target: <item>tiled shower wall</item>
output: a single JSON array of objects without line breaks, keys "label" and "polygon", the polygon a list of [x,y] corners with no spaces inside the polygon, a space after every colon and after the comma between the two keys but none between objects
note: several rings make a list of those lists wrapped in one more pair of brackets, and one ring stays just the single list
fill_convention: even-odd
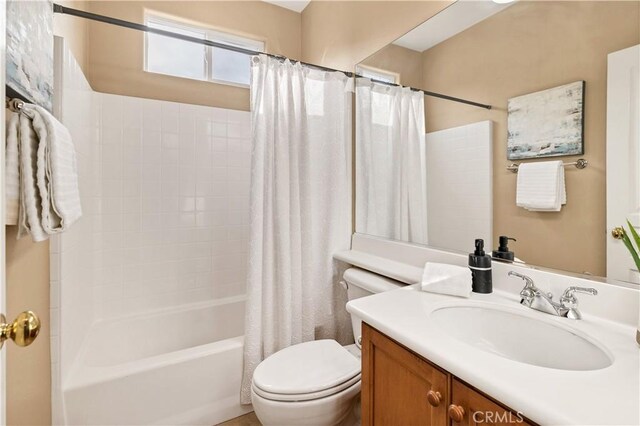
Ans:
[{"label": "tiled shower wall", "polygon": [[73,56],[60,38],[56,38],[56,90],[56,114],[69,129],[76,146],[83,217],[68,231],[51,239],[51,338],[53,423],[62,425],[60,391],[93,321],[191,303],[245,294],[249,209],[250,149],[250,114],[246,112],[111,95],[93,92]]},{"label": "tiled shower wall", "polygon": [[92,106],[95,95],[72,54],[66,47],[62,38],[55,37],[55,79],[54,114],[69,128],[76,150],[83,217],[64,233],[52,237],[50,247],[50,313],[52,389],[52,424],[63,424],[62,417],[61,386],[95,317],[92,307],[92,283],[94,279],[94,269],[96,248],[94,238],[94,224],[99,212],[94,207],[98,199],[97,189],[100,177],[99,169],[95,167],[99,160],[100,151],[96,134],[99,129],[92,125],[91,116]]},{"label": "tiled shower wall", "polygon": [[245,288],[249,209],[250,151],[250,115],[245,112],[104,94],[99,94],[96,99],[95,123],[100,129],[101,165],[102,179],[97,209],[101,212],[94,231],[101,253],[93,289],[93,304],[98,318],[105,318],[181,304],[244,294]]}]

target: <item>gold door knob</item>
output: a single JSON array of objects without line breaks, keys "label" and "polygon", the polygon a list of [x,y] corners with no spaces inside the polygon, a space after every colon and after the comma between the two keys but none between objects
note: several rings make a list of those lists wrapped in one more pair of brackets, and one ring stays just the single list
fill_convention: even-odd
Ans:
[{"label": "gold door knob", "polygon": [[0,314],[0,348],[2,348],[4,341],[8,339],[13,340],[15,344],[22,347],[30,345],[35,340],[39,333],[41,325],[39,318],[33,311],[26,311],[21,313],[20,313],[12,323],[6,323],[6,317],[2,314]]},{"label": "gold door knob", "polygon": [[612,231],[612,235],[614,239],[622,240],[624,236],[624,229],[621,227],[615,227]]},{"label": "gold door knob", "polygon": [[427,399],[430,405],[434,407],[438,407],[440,405],[442,396],[441,393],[436,391],[430,390],[427,394]]},{"label": "gold door knob", "polygon": [[448,407],[448,414],[451,419],[454,423],[459,423],[463,420],[465,412],[464,408],[458,405],[452,404]]}]

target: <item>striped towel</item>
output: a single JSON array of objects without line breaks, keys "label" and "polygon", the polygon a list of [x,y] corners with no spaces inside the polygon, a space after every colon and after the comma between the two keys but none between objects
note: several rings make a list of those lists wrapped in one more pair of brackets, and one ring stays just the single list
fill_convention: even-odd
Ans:
[{"label": "striped towel", "polygon": [[4,221],[8,223],[16,218],[15,209],[10,207],[18,203],[17,223],[19,227],[18,238],[30,234],[34,241],[42,241],[47,239],[49,235],[63,232],[81,217],[82,213],[80,202],[76,156],[74,146],[68,130],[45,109],[36,105],[24,104],[20,114],[12,113],[8,120],[7,131],[7,204],[10,211]]},{"label": "striped towel", "polygon": [[6,108],[6,130],[7,136],[6,140],[5,161],[5,225],[16,225],[18,221],[20,197],[20,180],[19,165],[18,142],[18,135],[19,115]]},{"label": "striped towel", "polygon": [[566,191],[564,169],[562,161],[547,161],[543,162],[527,163],[520,165],[518,169],[516,202],[517,206],[522,207],[530,211],[539,211],[556,212],[561,210],[562,205],[566,204]]}]

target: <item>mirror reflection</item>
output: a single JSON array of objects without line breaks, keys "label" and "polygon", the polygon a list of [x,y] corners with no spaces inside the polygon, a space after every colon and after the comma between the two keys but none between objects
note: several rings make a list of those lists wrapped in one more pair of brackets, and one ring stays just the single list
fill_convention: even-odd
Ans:
[{"label": "mirror reflection", "polygon": [[615,2],[459,1],[359,64],[356,88],[356,231],[464,253],[473,252],[475,239],[484,239],[486,252],[494,252],[503,259],[514,259],[528,264],[640,283],[640,276],[623,242],[615,237],[615,229],[628,221],[640,228],[640,143],[638,55],[640,39],[640,11],[638,2]]}]

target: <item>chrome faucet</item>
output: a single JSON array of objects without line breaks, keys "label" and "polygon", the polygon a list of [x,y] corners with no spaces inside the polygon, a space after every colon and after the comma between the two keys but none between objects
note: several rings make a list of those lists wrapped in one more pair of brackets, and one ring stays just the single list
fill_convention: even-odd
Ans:
[{"label": "chrome faucet", "polygon": [[566,289],[558,302],[553,301],[553,294],[549,292],[545,293],[536,287],[533,280],[527,276],[511,270],[507,275],[519,277],[525,281],[525,286],[520,293],[521,299],[520,303],[532,309],[558,316],[565,317],[571,319],[581,319],[581,315],[578,309],[578,301],[574,293],[581,293],[593,295],[597,295],[597,290],[593,288],[589,288],[572,286]]}]

